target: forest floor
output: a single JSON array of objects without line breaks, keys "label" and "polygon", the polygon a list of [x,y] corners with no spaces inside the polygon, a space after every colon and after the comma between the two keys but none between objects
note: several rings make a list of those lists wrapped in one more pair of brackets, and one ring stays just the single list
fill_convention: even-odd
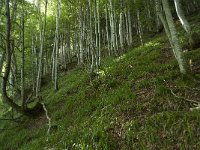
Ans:
[{"label": "forest floor", "polygon": [[[65,149],[74,150],[78,149],[89,150],[97,149],[112,150],[123,149],[121,150],[142,149],[154,150],[157,149],[189,149],[196,150],[200,149],[200,110],[191,110],[196,107],[190,100],[200,102],[200,84],[189,78],[181,77],[177,63],[173,56],[172,51],[168,44],[166,36],[163,33],[147,39],[144,46],[133,48],[121,56],[105,58],[100,71],[98,77],[91,78],[84,69],[78,67],[66,72],[60,72],[59,85],[60,89],[55,93],[52,82],[43,87],[41,95],[48,111],[48,114],[51,119],[50,129],[48,134],[49,123],[45,114],[35,119],[26,119],[21,123],[5,121],[0,121],[0,149],[5,150],[40,150],[45,149],[60,150]],[[182,28],[178,25],[179,35],[184,48],[184,54],[192,63],[190,67],[195,77],[200,79],[200,49],[189,51],[187,49],[187,38]],[[200,15],[189,19],[195,29],[200,35]]]}]

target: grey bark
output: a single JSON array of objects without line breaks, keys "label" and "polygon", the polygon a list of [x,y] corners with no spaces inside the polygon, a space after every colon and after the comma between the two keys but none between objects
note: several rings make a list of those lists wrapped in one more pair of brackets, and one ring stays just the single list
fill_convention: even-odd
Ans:
[{"label": "grey bark", "polygon": [[182,74],[186,74],[188,71],[186,61],[183,55],[181,46],[178,38],[177,33],[173,19],[170,8],[168,1],[169,0],[162,0],[163,9],[164,9],[166,17],[167,23],[168,24],[171,36],[171,39],[173,43],[174,52],[179,65],[180,71]]},{"label": "grey bark", "polygon": [[25,98],[25,92],[24,94],[25,88],[24,90],[25,86],[25,83],[24,85],[25,81],[24,72],[25,58],[25,54],[24,39],[24,0],[22,5],[23,9],[22,7],[23,10],[21,16],[22,17],[21,20],[22,21],[21,24],[21,41],[22,39],[21,44],[21,53],[22,51],[21,58],[21,94],[22,106],[24,110],[25,108],[26,103]]},{"label": "grey bark", "polygon": [[41,88],[41,81],[42,73],[43,69],[42,71],[43,63],[43,50],[44,40],[46,28],[46,22],[47,12],[48,0],[46,0],[45,3],[45,8],[44,23],[42,27],[42,23],[40,13],[40,3],[39,6],[39,16],[40,32],[40,46],[39,61],[38,72],[37,77],[36,92],[36,97],[38,97],[39,92]]},{"label": "grey bark", "polygon": [[[196,45],[195,44],[199,42],[200,41],[195,41],[195,38],[194,40],[192,35],[193,33],[191,27],[185,16],[182,6],[181,1],[179,0],[174,0],[176,11],[180,21],[183,27],[187,33],[189,40],[189,42],[192,47]],[[198,36],[197,33],[196,36]]]},{"label": "grey bark", "polygon": [[57,8],[56,23],[56,31],[55,46],[55,75],[54,84],[54,88],[57,92],[58,88],[58,62],[59,48],[59,25],[60,13],[60,9],[61,1],[59,0],[57,0]]}]

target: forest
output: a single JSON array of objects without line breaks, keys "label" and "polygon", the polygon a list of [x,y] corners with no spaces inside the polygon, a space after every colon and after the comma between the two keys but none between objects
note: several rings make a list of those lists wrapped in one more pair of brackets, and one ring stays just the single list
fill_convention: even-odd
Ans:
[{"label": "forest", "polygon": [[139,149],[150,150],[161,149],[200,150],[200,144],[200,9],[200,0],[0,0],[0,150],[104,150],[132,150]]}]

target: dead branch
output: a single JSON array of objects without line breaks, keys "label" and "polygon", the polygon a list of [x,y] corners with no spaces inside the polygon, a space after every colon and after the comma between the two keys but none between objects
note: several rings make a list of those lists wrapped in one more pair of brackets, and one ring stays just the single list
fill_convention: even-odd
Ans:
[{"label": "dead branch", "polygon": [[192,100],[182,97],[181,97],[177,95],[171,90],[170,90],[173,96],[174,96],[179,99],[181,99],[185,101],[190,102],[195,104],[200,105],[200,102],[194,101],[196,100]]},{"label": "dead branch", "polygon": [[47,137],[46,141],[48,142],[49,139],[48,138],[49,133],[50,135],[51,125],[51,119],[48,114],[48,111],[44,103],[41,103],[45,112],[47,120],[48,120],[48,124]]}]

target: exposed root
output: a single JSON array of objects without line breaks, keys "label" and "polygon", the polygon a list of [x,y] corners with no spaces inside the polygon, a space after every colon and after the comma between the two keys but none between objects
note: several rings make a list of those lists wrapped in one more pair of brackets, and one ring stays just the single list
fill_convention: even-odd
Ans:
[{"label": "exposed root", "polygon": [[51,119],[48,114],[48,111],[44,103],[41,103],[45,112],[46,117],[48,121],[48,128],[47,133],[47,137],[46,141],[48,142],[49,138],[48,137],[50,133],[51,127]]},{"label": "exposed root", "polygon": [[173,96],[174,96],[179,99],[181,99],[188,102],[193,103],[193,104],[195,107],[194,108],[190,108],[191,111],[195,110],[200,109],[200,102],[193,100],[187,99],[183,97],[181,97],[177,95],[171,90],[170,90]]},{"label": "exposed root", "polygon": [[190,102],[194,104],[200,104],[200,102],[198,102],[194,100],[187,99],[183,97],[181,97],[177,95],[171,90],[170,90],[173,96],[175,96],[177,98],[181,99],[185,101]]}]

